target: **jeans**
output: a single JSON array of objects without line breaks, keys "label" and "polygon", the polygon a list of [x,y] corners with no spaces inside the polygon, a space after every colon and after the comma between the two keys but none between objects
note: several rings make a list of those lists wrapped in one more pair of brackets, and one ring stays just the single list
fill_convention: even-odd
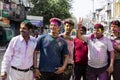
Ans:
[{"label": "jeans", "polygon": [[83,80],[86,80],[86,71],[87,65],[76,64],[75,62],[74,73],[74,80],[81,80],[81,77],[83,77]]},{"label": "jeans", "polygon": [[108,67],[109,66],[107,66],[100,68],[94,68],[89,66],[88,65],[86,74],[87,80],[97,80],[97,78],[100,80],[108,80],[108,74],[106,70]]},{"label": "jeans", "polygon": [[56,74],[53,72],[41,72],[40,80],[62,80],[63,74]]}]

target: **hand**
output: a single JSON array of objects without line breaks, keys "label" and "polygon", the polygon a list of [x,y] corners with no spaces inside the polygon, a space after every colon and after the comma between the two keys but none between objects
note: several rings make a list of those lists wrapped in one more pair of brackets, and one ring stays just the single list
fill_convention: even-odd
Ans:
[{"label": "hand", "polygon": [[80,29],[82,25],[83,21],[83,18],[79,18],[79,21],[77,27],[78,25],[78,29]]},{"label": "hand", "polygon": [[35,77],[36,77],[40,78],[41,74],[39,70],[40,69],[35,69],[34,72]]},{"label": "hand", "polygon": [[7,77],[7,73],[6,72],[2,72],[1,75],[2,80],[5,80]]},{"label": "hand", "polygon": [[108,74],[110,75],[113,71],[113,66],[110,65],[107,70]]},{"label": "hand", "polygon": [[65,68],[63,67],[57,67],[59,68],[55,68],[58,70],[54,73],[59,74],[60,74],[64,72]]}]

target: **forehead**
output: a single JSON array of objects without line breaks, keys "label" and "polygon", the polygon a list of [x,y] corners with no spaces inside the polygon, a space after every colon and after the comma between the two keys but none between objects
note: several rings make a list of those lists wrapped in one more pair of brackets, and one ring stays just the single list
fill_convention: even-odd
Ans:
[{"label": "forehead", "polygon": [[66,26],[72,27],[74,26],[69,23],[65,23]]},{"label": "forehead", "polygon": [[55,23],[51,22],[50,25],[50,27],[53,26],[59,27],[57,23]]},{"label": "forehead", "polygon": [[27,28],[24,23],[21,23],[20,26],[22,28]]},{"label": "forehead", "polygon": [[94,31],[104,31],[100,28],[94,28]]},{"label": "forehead", "polygon": [[116,27],[117,29],[118,26],[114,24],[111,24],[111,27]]}]

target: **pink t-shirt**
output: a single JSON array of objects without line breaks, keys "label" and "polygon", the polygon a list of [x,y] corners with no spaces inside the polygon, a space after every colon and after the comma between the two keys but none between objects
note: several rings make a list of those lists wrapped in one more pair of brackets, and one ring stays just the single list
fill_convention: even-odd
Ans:
[{"label": "pink t-shirt", "polygon": [[73,58],[74,45],[74,44],[73,40],[66,40],[68,47],[69,54],[69,58],[68,65],[69,63],[72,64],[74,63]]}]

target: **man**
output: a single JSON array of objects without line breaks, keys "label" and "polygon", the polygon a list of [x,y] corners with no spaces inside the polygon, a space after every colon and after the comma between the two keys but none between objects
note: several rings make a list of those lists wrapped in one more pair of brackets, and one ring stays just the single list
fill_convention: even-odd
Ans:
[{"label": "man", "polygon": [[113,33],[113,35],[111,39],[112,39],[114,50],[115,48],[114,52],[115,54],[114,67],[113,76],[113,80],[120,80],[120,68],[119,70],[120,64],[120,22],[117,20],[113,21],[111,23],[111,29]]},{"label": "man", "polygon": [[[111,40],[106,37],[103,35],[104,29],[103,25],[101,24],[95,24],[94,27],[94,33],[90,36],[83,36],[80,34],[78,33],[80,33],[80,29],[82,24],[82,20],[80,20],[78,24],[77,36],[78,38],[83,40],[88,43],[88,65],[86,73],[87,79],[88,80],[97,80],[98,77],[99,79],[100,80],[106,80],[108,79],[108,75],[110,75],[113,71],[114,55],[114,51],[113,46]],[[111,52],[110,53],[110,64],[108,67],[108,62],[107,60],[108,56],[107,51]]]},{"label": "man", "polygon": [[20,35],[17,36],[12,38],[12,40],[11,40],[7,49],[4,55],[1,68],[1,76],[2,80],[5,80],[7,77],[7,71],[8,73],[7,69],[10,63],[9,79],[10,80],[33,80],[33,70],[32,72],[33,66],[33,60],[34,50],[36,46],[37,42],[33,37],[29,35],[29,30],[34,27],[32,25],[31,23],[27,21],[23,21],[20,25]]},{"label": "man", "polygon": [[[37,76],[41,74],[40,79],[41,80],[62,80],[62,74],[64,71],[67,65],[68,61],[68,53],[67,44],[65,40],[63,38],[59,37],[59,33],[61,22],[62,21],[58,18],[51,18],[50,21],[50,29],[51,33],[49,34],[41,35],[38,39],[38,43],[36,49],[36,51],[40,51],[39,66],[38,68],[40,72],[39,74],[37,73],[36,72]],[[37,66],[37,62],[36,60],[36,64]]]},{"label": "man", "polygon": [[74,62],[73,58],[74,46],[73,38],[71,36],[71,31],[73,30],[74,26],[74,22],[70,19],[66,19],[62,22],[64,22],[64,33],[60,34],[61,37],[64,38],[67,43],[67,45],[69,53],[69,58],[68,62],[67,67],[63,74],[63,79],[61,80],[70,80],[71,77],[73,73],[73,66]]},{"label": "man", "polygon": [[[83,77],[83,80],[86,80],[86,70],[88,62],[88,47],[87,42],[84,41],[76,37],[74,40],[74,48],[75,46],[74,50],[75,48],[74,53],[74,72],[75,80],[81,80],[81,77]],[[83,25],[80,29],[80,33],[81,35],[85,35],[87,31],[86,27],[84,26]]]}]

